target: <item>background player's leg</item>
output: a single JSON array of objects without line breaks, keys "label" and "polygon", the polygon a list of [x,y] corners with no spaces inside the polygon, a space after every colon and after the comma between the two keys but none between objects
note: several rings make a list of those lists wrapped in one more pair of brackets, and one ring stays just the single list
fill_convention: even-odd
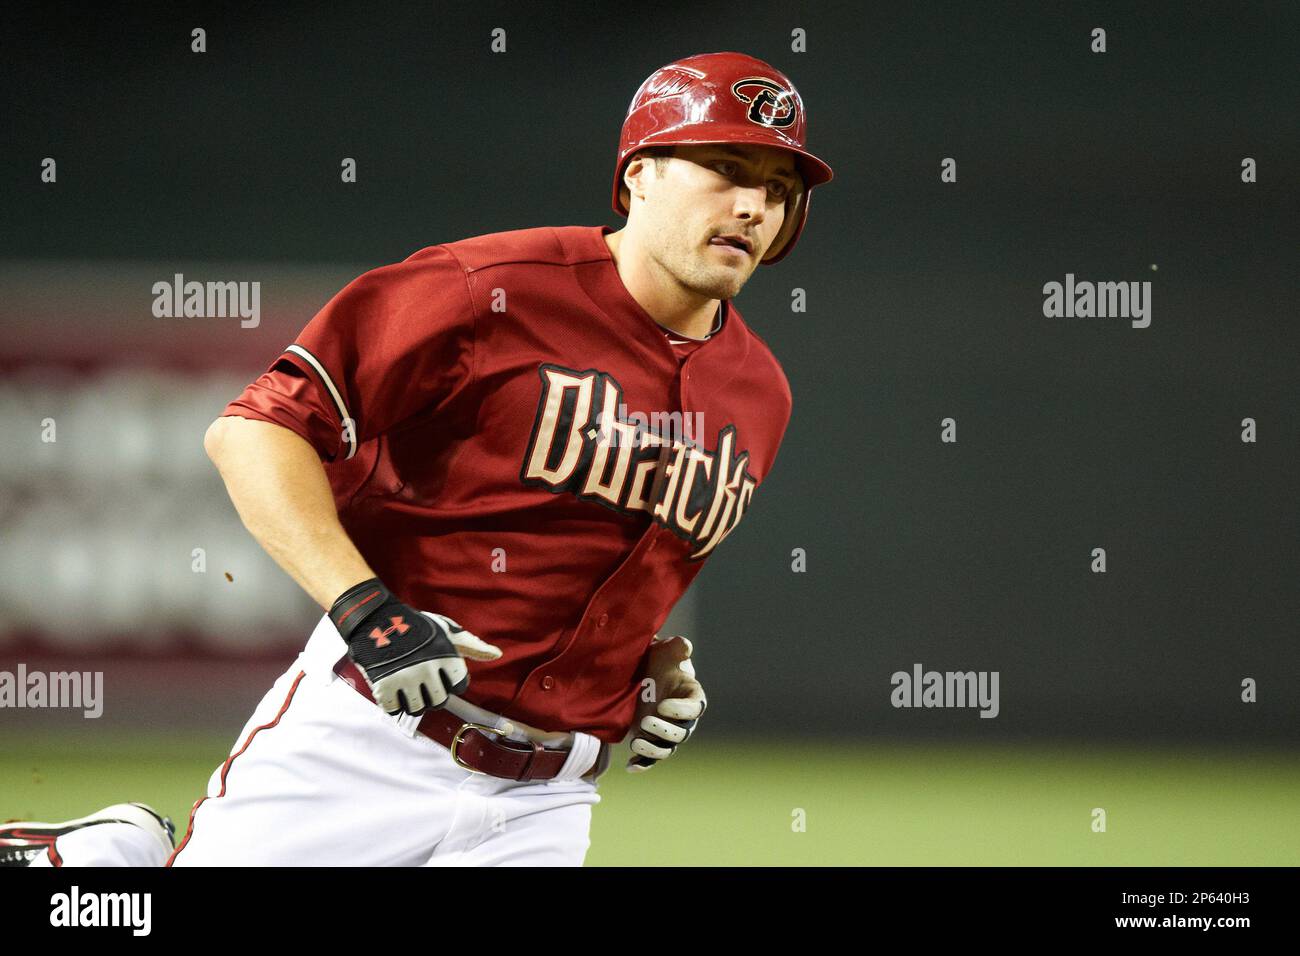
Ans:
[{"label": "background player's leg", "polygon": [[478,784],[484,789],[476,793],[463,786],[461,811],[452,829],[424,865],[433,866],[581,866],[588,849],[592,806],[601,800],[594,785],[575,781],[522,784],[506,781]]}]

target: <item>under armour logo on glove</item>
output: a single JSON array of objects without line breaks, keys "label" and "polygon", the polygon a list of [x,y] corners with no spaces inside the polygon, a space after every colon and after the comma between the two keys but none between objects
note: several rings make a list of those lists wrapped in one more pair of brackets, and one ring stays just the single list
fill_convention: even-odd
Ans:
[{"label": "under armour logo on glove", "polygon": [[409,630],[410,626],[404,623],[401,616],[391,618],[392,626],[382,631],[377,627],[371,631],[370,638],[375,641],[376,647],[383,647],[387,646],[391,643],[386,636],[395,631],[399,634],[404,634]]},{"label": "under armour logo on glove", "polygon": [[328,614],[347,644],[349,657],[361,670],[378,705],[388,714],[418,714],[444,706],[449,695],[463,693],[470,681],[465,659],[494,660],[503,655],[499,647],[486,643],[446,616],[411,609],[392,595],[378,579],[370,579],[346,591],[334,604]]}]

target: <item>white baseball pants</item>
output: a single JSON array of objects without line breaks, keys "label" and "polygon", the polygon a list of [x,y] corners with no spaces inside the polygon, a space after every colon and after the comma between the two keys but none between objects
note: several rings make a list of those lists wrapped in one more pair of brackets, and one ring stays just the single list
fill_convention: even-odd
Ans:
[{"label": "white baseball pants", "polygon": [[[548,781],[519,782],[469,772],[453,761],[447,748],[414,730],[419,718],[388,716],[332,672],[346,648],[328,616],[323,616],[302,653],[261,701],[226,760],[211,776],[206,796],[197,804],[170,860],[153,860],[173,866],[332,866],[485,866],[494,865],[581,866],[588,848],[591,808],[600,800],[594,781],[582,778],[598,758],[599,740],[579,732],[558,741],[550,734],[546,746],[573,746],[560,776]],[[57,849],[66,866],[117,856],[123,866],[135,862],[152,841],[145,832],[131,859],[102,842],[129,838],[130,826],[105,824],[59,838]],[[501,727],[502,719],[453,696],[446,706],[467,720]]]}]

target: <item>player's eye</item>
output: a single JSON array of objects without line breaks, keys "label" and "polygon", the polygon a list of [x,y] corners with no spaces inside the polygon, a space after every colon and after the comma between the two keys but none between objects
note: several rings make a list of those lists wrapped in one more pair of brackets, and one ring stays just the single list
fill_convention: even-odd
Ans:
[{"label": "player's eye", "polygon": [[[784,202],[792,189],[789,184],[781,180],[771,180],[767,189],[771,200]],[[734,178],[740,173],[740,168],[737,162],[725,160],[715,160],[711,164],[720,174],[728,178]]]}]

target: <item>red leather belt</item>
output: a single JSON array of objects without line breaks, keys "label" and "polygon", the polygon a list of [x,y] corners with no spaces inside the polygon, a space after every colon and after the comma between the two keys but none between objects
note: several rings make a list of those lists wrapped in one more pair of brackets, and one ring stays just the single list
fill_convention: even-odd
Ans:
[{"label": "red leather belt", "polygon": [[[419,732],[448,748],[454,761],[466,770],[517,781],[547,780],[556,777],[569,757],[570,750],[547,749],[535,742],[519,742],[507,740],[495,728],[466,721],[444,708],[426,711],[417,727]],[[334,665],[334,672],[368,700],[373,701],[373,696],[361,671],[347,656]],[[602,741],[594,766],[583,776],[594,780],[608,768],[610,746]]]}]

